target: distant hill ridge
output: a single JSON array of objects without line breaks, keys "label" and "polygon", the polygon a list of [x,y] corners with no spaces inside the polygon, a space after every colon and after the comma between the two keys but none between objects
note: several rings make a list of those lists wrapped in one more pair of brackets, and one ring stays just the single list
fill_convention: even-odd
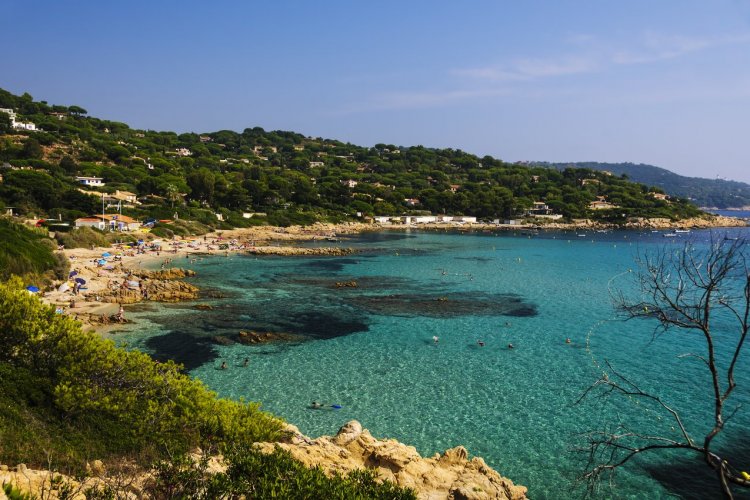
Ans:
[{"label": "distant hill ridge", "polygon": [[[536,215],[622,224],[636,218],[685,219],[701,215],[693,204],[677,195],[665,200],[660,189],[586,168],[559,169],[510,163],[490,156],[481,157],[456,149],[439,149],[378,143],[369,147],[285,131],[265,131],[261,127],[193,133],[131,129],[128,124],[91,117],[82,106],[51,105],[26,93],[18,96],[0,88],[0,207],[19,215],[71,221],[108,209],[137,220],[174,219],[192,221],[218,229],[265,224],[284,226],[325,221],[363,220],[373,216],[444,214],[469,216],[489,221]],[[168,238],[174,226],[154,228]]]},{"label": "distant hill ridge", "polygon": [[690,177],[680,175],[663,168],[646,164],[621,163],[583,162],[549,163],[545,162],[535,162],[534,165],[547,166],[562,170],[566,168],[584,168],[611,172],[618,175],[627,175],[630,180],[652,186],[657,186],[669,194],[690,199],[698,206],[721,209],[742,208],[750,206],[750,184],[731,180]]}]

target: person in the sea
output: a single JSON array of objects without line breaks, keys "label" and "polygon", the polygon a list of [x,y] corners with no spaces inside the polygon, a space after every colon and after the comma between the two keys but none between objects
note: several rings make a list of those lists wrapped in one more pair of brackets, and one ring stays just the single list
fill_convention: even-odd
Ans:
[{"label": "person in the sea", "polygon": [[480,347],[484,347],[485,343],[484,341],[480,339],[480,340],[477,341],[477,343]]},{"label": "person in the sea", "polygon": [[437,336],[433,336],[432,339],[434,344],[437,344],[439,341],[439,337]]},{"label": "person in the sea", "polygon": [[226,361],[222,361],[220,368],[220,369],[225,370],[227,369],[227,365]]},{"label": "person in the sea", "polygon": [[322,408],[322,404],[317,402],[318,401],[312,401],[311,406],[312,409],[318,409]]},{"label": "person in the sea", "polygon": [[514,349],[514,345],[511,343],[509,343],[508,346],[509,349]]},{"label": "person in the sea", "polygon": [[249,364],[249,358],[245,358],[243,362],[243,367],[247,367]]}]

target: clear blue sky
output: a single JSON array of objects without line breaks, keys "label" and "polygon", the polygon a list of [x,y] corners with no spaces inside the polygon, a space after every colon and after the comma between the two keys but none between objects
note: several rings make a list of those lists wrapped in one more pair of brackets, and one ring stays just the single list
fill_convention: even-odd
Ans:
[{"label": "clear blue sky", "polygon": [[750,3],[746,0],[414,1],[270,1],[266,2],[154,1],[50,1],[2,0],[0,87],[53,103],[84,106],[92,115],[150,129],[200,132],[260,126],[268,130],[282,129],[369,146],[378,143],[458,148],[480,155],[490,154],[508,161],[524,160],[640,162],[654,164],[687,175],[750,181]]}]

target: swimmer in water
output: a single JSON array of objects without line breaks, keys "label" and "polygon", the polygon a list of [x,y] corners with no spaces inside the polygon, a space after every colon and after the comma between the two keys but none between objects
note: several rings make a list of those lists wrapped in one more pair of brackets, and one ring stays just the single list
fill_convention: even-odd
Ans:
[{"label": "swimmer in water", "polygon": [[312,401],[311,406],[312,409],[318,409],[322,408],[322,404],[317,402],[318,401]]},{"label": "swimmer in water", "polygon": [[437,344],[439,341],[439,337],[437,336],[433,336],[432,339],[434,344]]},{"label": "swimmer in water", "polygon": [[226,361],[223,361],[220,367],[220,369],[225,370],[227,369],[227,365]]},{"label": "swimmer in water", "polygon": [[509,343],[508,346],[509,349],[514,349],[514,345],[511,343]]},{"label": "swimmer in water", "polygon": [[482,340],[478,340],[477,343],[480,347],[484,347],[485,346],[485,342]]}]

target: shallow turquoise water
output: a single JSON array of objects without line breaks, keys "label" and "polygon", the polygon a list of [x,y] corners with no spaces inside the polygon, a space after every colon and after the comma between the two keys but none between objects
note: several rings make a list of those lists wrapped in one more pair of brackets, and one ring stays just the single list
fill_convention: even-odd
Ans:
[{"label": "shallow turquoise water", "polygon": [[[211,285],[229,297],[210,301],[216,309],[196,312],[187,304],[146,308],[134,313],[144,328],[116,337],[134,347],[185,363],[190,373],[224,396],[262,402],[264,408],[287,419],[309,435],[332,434],[346,421],[356,418],[377,437],[392,437],[413,445],[425,456],[461,444],[515,482],[528,486],[532,498],[580,498],[583,490],[574,483],[583,466],[574,451],[577,434],[616,420],[654,432],[670,432],[671,423],[648,408],[628,400],[605,401],[593,399],[574,405],[585,388],[602,372],[597,367],[605,358],[647,388],[657,390],[682,411],[689,426],[699,434],[710,412],[705,372],[695,360],[676,357],[701,345],[700,340],[685,334],[663,336],[653,341],[647,321],[616,321],[609,291],[628,288],[637,252],[682,242],[683,238],[661,238],[659,233],[558,233],[539,236],[410,232],[368,235],[344,244],[358,246],[364,253],[342,258],[292,258],[216,257],[196,263],[202,286]],[[691,457],[671,467],[663,455],[636,462],[621,472],[613,489],[604,489],[598,496],[621,498],[691,497],[690,489],[710,481]],[[215,335],[233,336],[241,329],[268,330],[312,335],[309,341],[261,346],[218,346],[209,339]],[[737,414],[722,440],[750,447],[745,430],[750,424],[748,411]],[[734,403],[750,403],[750,390],[741,386],[733,396]],[[338,410],[310,410],[312,400],[343,406]],[[354,279],[361,285],[357,289],[335,288],[334,283]],[[750,368],[744,359],[737,378],[750,383]],[[245,356],[251,358],[248,368],[240,367]],[[217,369],[223,359],[230,369]]]}]

